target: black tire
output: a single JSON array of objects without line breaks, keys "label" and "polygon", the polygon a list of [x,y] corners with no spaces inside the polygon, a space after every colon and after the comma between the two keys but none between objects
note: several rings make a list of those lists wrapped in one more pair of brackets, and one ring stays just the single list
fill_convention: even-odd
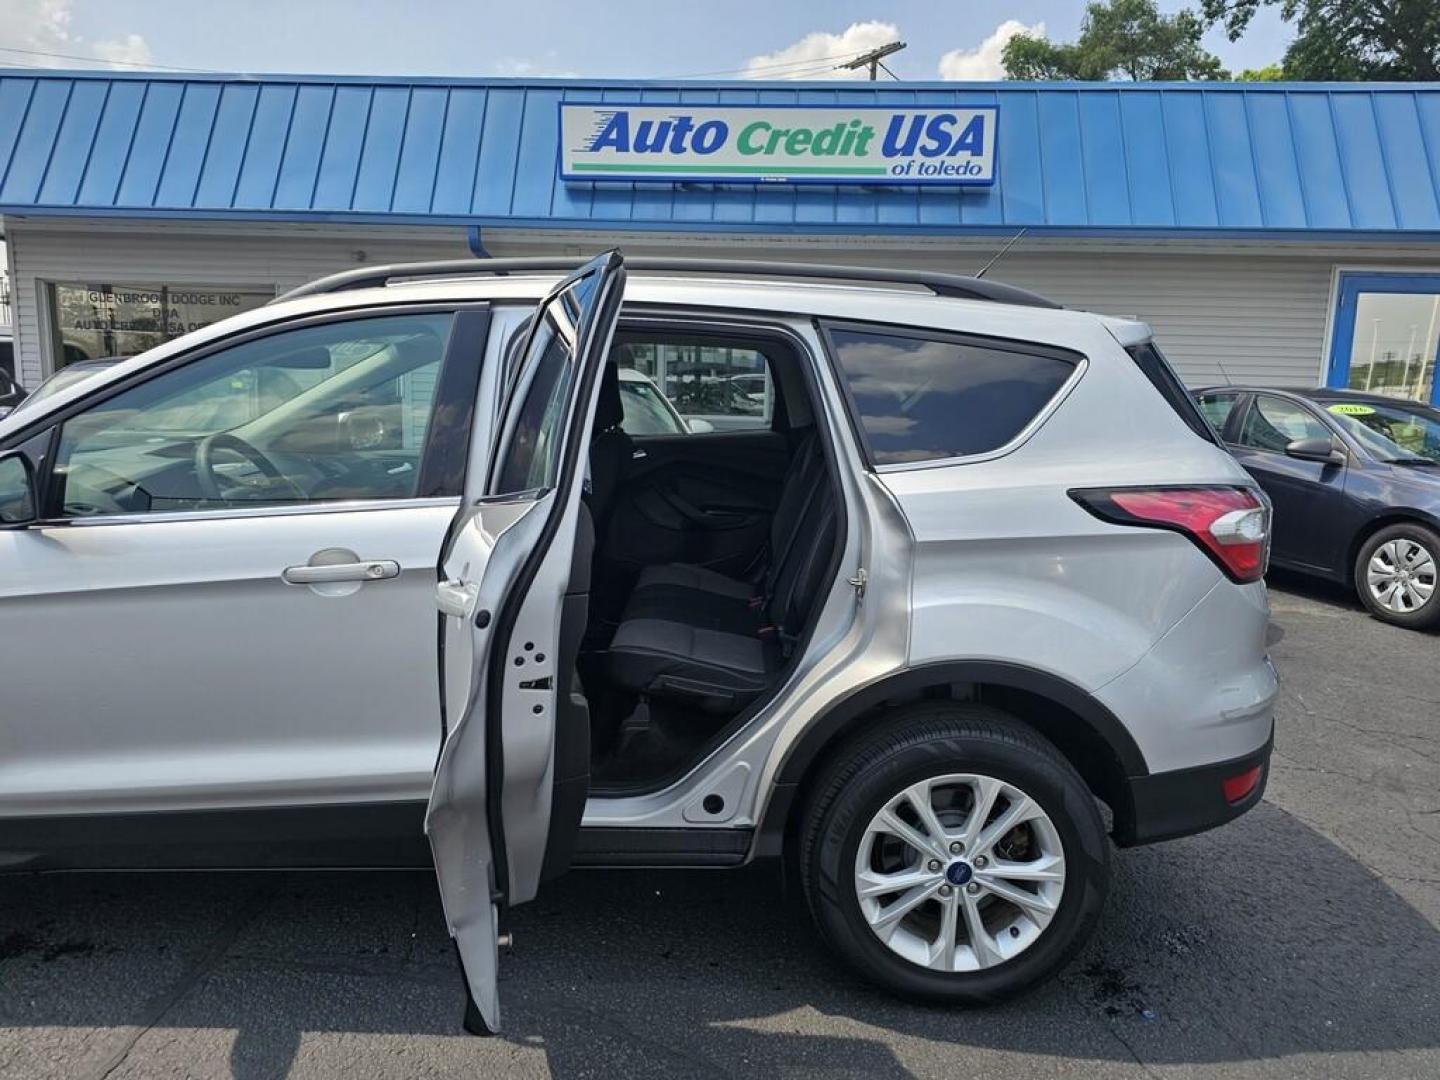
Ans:
[{"label": "black tire", "polygon": [[1368,581],[1368,570],[1371,559],[1380,548],[1394,540],[1409,540],[1423,547],[1429,554],[1433,564],[1440,565],[1440,536],[1433,530],[1417,522],[1404,522],[1380,529],[1365,541],[1359,550],[1353,570],[1355,590],[1360,601],[1370,614],[1379,620],[1410,629],[1427,630],[1440,625],[1440,589],[1436,589],[1426,601],[1412,610],[1404,613],[1390,610],[1374,595]]},{"label": "black tire", "polygon": [[[875,729],[846,746],[827,767],[814,788],[801,825],[798,868],[808,907],[825,942],[861,975],[892,992],[913,999],[972,1006],[989,1005],[1020,995],[1059,972],[1076,954],[1094,932],[1109,885],[1109,844],[1097,806],[1084,781],[1052,745],[999,710],[975,704],[936,702],[902,708]],[[929,777],[970,770],[1013,784],[1041,805],[1059,832],[1067,871],[1058,910],[1038,938],[1018,956],[983,970],[957,973],[930,970],[897,955],[877,937],[865,920],[853,883],[855,857],[869,821],[900,789]]]}]

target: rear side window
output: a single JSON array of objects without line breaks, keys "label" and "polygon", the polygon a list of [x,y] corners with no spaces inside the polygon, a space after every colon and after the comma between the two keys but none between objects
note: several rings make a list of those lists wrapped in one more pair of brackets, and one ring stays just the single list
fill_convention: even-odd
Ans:
[{"label": "rear side window", "polygon": [[943,337],[922,333],[881,332],[847,326],[829,326],[827,333],[832,352],[843,374],[873,462],[878,465],[926,461],[988,452],[1008,444],[1042,411],[1074,371],[1080,357],[1043,347],[984,340]]},{"label": "rear side window", "polygon": [[1141,371],[1181,419],[1198,435],[1212,443],[1219,443],[1216,431],[1201,413],[1182,382],[1158,349],[1151,341],[1143,344],[1129,347],[1127,351]]}]

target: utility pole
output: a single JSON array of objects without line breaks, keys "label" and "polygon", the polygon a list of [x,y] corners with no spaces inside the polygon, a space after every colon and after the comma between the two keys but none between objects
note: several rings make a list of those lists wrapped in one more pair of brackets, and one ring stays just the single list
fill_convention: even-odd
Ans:
[{"label": "utility pole", "polygon": [[879,47],[863,54],[850,61],[837,66],[843,69],[859,69],[863,67],[869,67],[869,81],[876,81],[878,68],[882,67],[893,76],[893,72],[881,62],[884,58],[902,50],[906,47],[906,43],[902,41],[895,41]]}]

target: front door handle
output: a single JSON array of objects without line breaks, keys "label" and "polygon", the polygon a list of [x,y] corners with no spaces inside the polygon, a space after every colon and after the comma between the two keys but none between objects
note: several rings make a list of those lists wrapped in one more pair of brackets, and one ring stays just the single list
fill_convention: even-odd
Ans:
[{"label": "front door handle", "polygon": [[382,580],[397,577],[400,571],[398,562],[394,560],[366,560],[361,561],[331,564],[290,566],[283,571],[282,579],[288,583],[309,585],[342,582]]}]

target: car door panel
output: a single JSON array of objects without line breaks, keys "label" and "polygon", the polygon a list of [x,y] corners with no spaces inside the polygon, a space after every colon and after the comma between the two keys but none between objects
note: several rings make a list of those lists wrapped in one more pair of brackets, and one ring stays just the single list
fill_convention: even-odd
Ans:
[{"label": "car door panel", "polygon": [[604,550],[631,569],[647,565],[674,562],[698,563],[734,573],[744,571],[767,540],[769,524],[790,458],[784,435],[767,429],[759,431],[636,437],[606,533]]},{"label": "car door panel", "polygon": [[[500,1017],[496,981],[498,908],[532,899],[547,869],[559,768],[566,793],[583,795],[589,772],[574,776],[574,746],[557,747],[557,735],[581,735],[572,724],[556,724],[572,672],[562,670],[567,617],[584,620],[585,604],[577,601],[575,568],[582,515],[581,480],[599,373],[618,313],[624,278],[619,253],[609,253],[576,272],[545,299],[527,333],[519,374],[500,414],[503,433],[492,460],[472,461],[465,489],[465,504],[450,530],[436,594],[441,616],[439,659],[445,732],[426,819],[445,915],[460,957],[469,999],[465,1023],[473,1031],[495,1031]],[[568,828],[578,832],[579,813],[573,813]],[[588,543],[578,553],[588,562]]]},{"label": "car door panel", "polygon": [[[434,563],[456,500],[436,499],[422,505],[204,520],[87,523],[0,532],[0,633],[3,637],[7,722],[0,737],[0,814],[135,812],[424,797],[436,750],[438,725],[415,702],[434,698],[429,639],[421,629],[433,620]],[[291,584],[286,569],[318,563],[343,567],[347,554],[356,568],[392,562],[384,577]],[[44,680],[18,676],[20,672],[52,672]]]},{"label": "car door panel", "polygon": [[[458,500],[458,479],[443,476],[431,415],[471,416],[489,311],[428,306],[404,311],[356,312],[281,322],[173,357],[65,406],[55,414],[58,450],[43,521],[0,533],[0,683],[6,686],[8,723],[0,726],[0,814],[11,816],[76,812],[120,815],[424,799],[440,736],[433,712],[415,704],[434,697],[432,638],[434,566]],[[363,478],[372,446],[340,442],[344,417],[325,409],[371,376],[374,386],[404,389],[404,412],[390,428],[394,476],[368,495],[337,501],[299,488],[280,500],[269,487],[197,499],[198,443],[246,427],[269,447],[323,428],[325,462],[355,466]],[[187,462],[192,487],[162,513],[93,505],[88,516],[68,490],[80,458],[91,475],[138,465],[144,486],[175,462]],[[297,351],[318,362],[288,368],[295,386],[272,400],[252,397],[231,369]],[[157,422],[184,413],[186,427]],[[423,352],[400,352],[419,341]]]}]

